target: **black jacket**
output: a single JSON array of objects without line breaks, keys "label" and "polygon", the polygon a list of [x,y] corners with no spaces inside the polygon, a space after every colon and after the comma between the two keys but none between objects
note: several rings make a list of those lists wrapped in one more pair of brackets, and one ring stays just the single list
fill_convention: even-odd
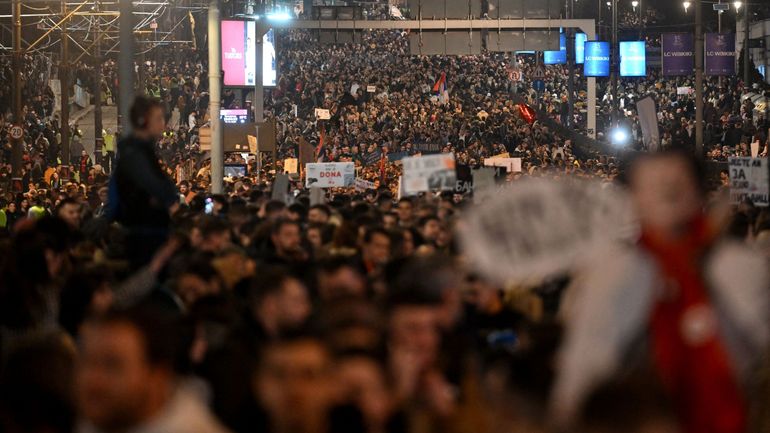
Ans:
[{"label": "black jacket", "polygon": [[173,203],[179,200],[175,186],[162,170],[154,150],[154,143],[131,136],[119,142],[118,146],[119,156],[110,186],[110,199],[116,201],[115,212],[115,219],[127,227],[167,228],[170,221],[168,210]]}]

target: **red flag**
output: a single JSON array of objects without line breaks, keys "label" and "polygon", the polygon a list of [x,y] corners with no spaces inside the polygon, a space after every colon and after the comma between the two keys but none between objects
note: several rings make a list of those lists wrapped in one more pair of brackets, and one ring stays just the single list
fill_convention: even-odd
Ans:
[{"label": "red flag", "polygon": [[516,105],[517,106],[523,118],[528,124],[532,124],[536,119],[536,114],[532,108],[525,104],[521,103]]},{"label": "red flag", "polygon": [[325,139],[325,128],[322,126],[320,130],[319,137],[318,145],[317,145],[315,153],[316,153],[316,158],[317,162],[322,162],[326,152],[325,151],[324,143]]},{"label": "red flag", "polygon": [[380,165],[379,170],[380,168],[380,184],[381,186],[385,184],[386,177],[386,166],[387,156],[385,152],[382,152],[382,154],[379,165]]}]

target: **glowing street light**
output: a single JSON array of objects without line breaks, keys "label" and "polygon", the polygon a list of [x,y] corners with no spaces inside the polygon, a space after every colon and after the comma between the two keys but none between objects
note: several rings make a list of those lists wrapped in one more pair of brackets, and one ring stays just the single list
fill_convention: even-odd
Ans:
[{"label": "glowing street light", "polygon": [[629,135],[626,129],[619,126],[612,130],[610,135],[612,144],[618,147],[625,147],[629,139]]},{"label": "glowing street light", "polygon": [[685,8],[685,13],[687,13],[689,8],[691,4],[690,1],[684,1],[683,4],[684,10]]},{"label": "glowing street light", "polygon": [[631,3],[631,4],[634,9],[635,10],[639,3],[637,0],[633,0]]},{"label": "glowing street light", "polygon": [[739,12],[742,6],[742,1],[734,1],[733,4],[736,10],[736,13]]}]

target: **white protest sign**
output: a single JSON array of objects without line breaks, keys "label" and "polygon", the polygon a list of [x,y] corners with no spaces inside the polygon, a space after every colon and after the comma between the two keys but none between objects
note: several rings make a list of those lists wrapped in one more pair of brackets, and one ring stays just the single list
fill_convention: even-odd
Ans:
[{"label": "white protest sign", "polygon": [[367,92],[370,93],[375,93],[376,91],[376,86],[372,85],[368,85],[367,88]]},{"label": "white protest sign", "polygon": [[454,154],[450,153],[446,153],[403,158],[401,161],[404,169],[403,174],[403,186],[406,194],[412,194],[434,190],[454,190],[456,181],[455,161]]},{"label": "white protest sign", "polygon": [[356,190],[361,191],[365,191],[369,189],[375,189],[375,185],[374,182],[368,181],[364,179],[360,178],[356,178],[354,184]]},{"label": "white protest sign", "polygon": [[518,172],[522,171],[522,158],[486,158],[484,161],[484,165],[488,167],[505,167],[509,173]]},{"label": "white protest sign", "polygon": [[730,199],[732,204],[737,204],[747,199],[752,201],[757,206],[767,207],[770,203],[768,197],[770,190],[768,171],[768,160],[764,158],[738,157],[729,157],[730,193]]},{"label": "white protest sign", "polygon": [[331,118],[330,111],[327,109],[316,108],[314,112],[315,112],[315,115],[316,119],[321,120],[328,120]]},{"label": "white protest sign", "polygon": [[287,173],[292,174],[297,173],[298,163],[298,159],[296,158],[288,158],[284,160],[284,172]]},{"label": "white protest sign", "polygon": [[472,170],[473,182],[474,203],[480,203],[493,196],[495,191],[495,175],[496,171],[495,168],[489,167],[484,167]]},{"label": "white protest sign", "polygon": [[532,179],[512,184],[495,194],[494,199],[485,201],[484,205],[471,208],[467,215],[465,227],[460,233],[464,256],[469,258],[477,269],[487,277],[502,284],[556,276],[574,269],[583,259],[603,250],[628,234],[629,227],[633,227],[631,207],[626,197],[620,190],[604,187],[598,182],[567,182],[543,179]]},{"label": "white protest sign", "polygon": [[677,87],[677,95],[689,95],[693,93],[694,93],[694,89],[691,87]]},{"label": "white protest sign", "polygon": [[353,185],[355,177],[355,167],[353,162],[343,162],[341,163],[312,163],[306,164],[306,187],[326,188],[337,187],[347,187]]}]

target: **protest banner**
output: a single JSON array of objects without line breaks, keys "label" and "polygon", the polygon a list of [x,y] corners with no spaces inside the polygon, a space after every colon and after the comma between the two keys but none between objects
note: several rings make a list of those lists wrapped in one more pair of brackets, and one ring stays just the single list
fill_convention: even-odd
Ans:
[{"label": "protest banner", "polygon": [[365,155],[363,159],[364,165],[367,166],[374,165],[378,163],[379,163],[382,158],[382,151],[378,149],[373,152]]},{"label": "protest banner", "polygon": [[677,87],[677,95],[690,95],[694,93],[694,89],[695,88],[683,86],[685,87]]},{"label": "protest banner", "polygon": [[503,153],[496,155],[493,156],[488,159],[510,158],[510,154],[507,152],[503,152]]},{"label": "protest banner", "polygon": [[730,157],[728,161],[729,165],[730,187],[730,200],[732,204],[738,204],[746,200],[751,200],[755,206],[767,207],[770,203],[768,197],[770,190],[768,171],[768,158],[737,157]]},{"label": "protest banner", "polygon": [[344,162],[340,163],[310,163],[306,165],[306,187],[326,188],[337,187],[347,187],[353,185],[355,177],[355,170],[354,163],[350,162]]},{"label": "protest banner", "polygon": [[495,194],[494,199],[485,201],[483,206],[472,207],[467,214],[465,229],[461,233],[461,241],[466,253],[475,268],[488,278],[501,284],[526,281],[557,276],[574,269],[585,259],[615,243],[619,239],[627,238],[633,221],[631,209],[627,196],[619,189],[603,187],[599,182],[562,182],[544,179],[531,179],[512,184]]},{"label": "protest banner", "polygon": [[657,115],[656,104],[652,97],[647,96],[637,101],[637,111],[643,138],[643,142],[646,148],[650,151],[657,151],[660,146],[659,128],[657,122]]},{"label": "protest banner", "polygon": [[314,112],[315,112],[315,115],[316,119],[321,120],[328,120],[331,118],[330,111],[327,109],[316,108]]},{"label": "protest banner", "polygon": [[283,174],[277,174],[273,183],[272,188],[271,199],[279,201],[286,203],[288,202],[288,194],[290,185],[290,181],[287,175]]},{"label": "protest banner", "polygon": [[484,161],[484,166],[491,167],[502,167],[506,168],[509,173],[520,172],[522,171],[522,158],[486,158]]},{"label": "protest banner", "polygon": [[454,190],[456,185],[456,175],[454,154],[448,153],[404,158],[402,162],[404,168],[403,175],[403,183],[404,189],[407,194],[412,194],[434,190]]},{"label": "protest banner", "polygon": [[431,154],[440,153],[442,149],[441,144],[437,143],[414,143],[414,149],[423,154]]},{"label": "protest banner", "polygon": [[310,188],[310,202],[311,206],[313,206],[325,203],[325,195],[322,188],[312,187],[314,188]]},{"label": "protest banner", "polygon": [[454,190],[456,194],[462,194],[469,193],[473,192],[474,183],[473,182],[473,176],[471,172],[471,168],[467,165],[461,164],[457,164],[456,169],[456,179],[455,190]]},{"label": "protest banner", "polygon": [[298,159],[296,158],[288,158],[284,160],[284,173],[287,173],[292,174],[297,173],[298,165]]},{"label": "protest banner", "polygon": [[359,191],[365,191],[369,189],[375,189],[375,183],[361,178],[355,178],[354,185],[356,190]]},{"label": "protest banner", "polygon": [[472,174],[473,178],[474,196],[473,198],[475,203],[480,203],[493,196],[495,192],[495,181],[496,171],[494,167],[483,167],[473,170]]}]

